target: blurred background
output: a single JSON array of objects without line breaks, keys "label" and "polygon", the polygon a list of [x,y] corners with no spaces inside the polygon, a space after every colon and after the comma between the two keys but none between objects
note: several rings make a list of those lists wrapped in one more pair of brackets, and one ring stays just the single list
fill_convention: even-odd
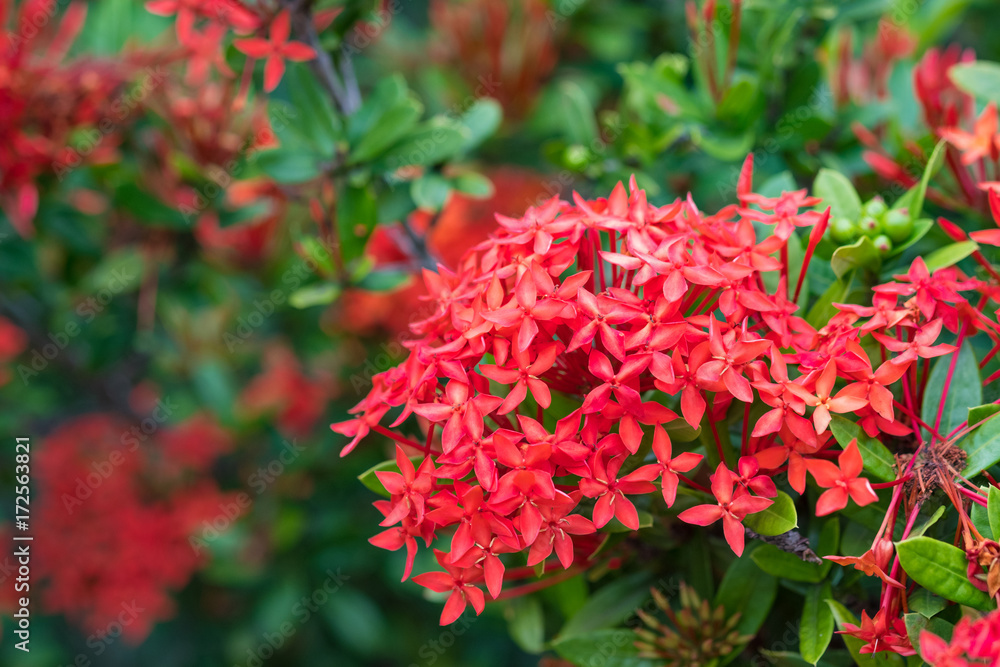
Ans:
[{"label": "blurred background", "polygon": [[[477,666],[561,664],[540,654],[540,641],[513,601],[490,604],[484,614],[439,627],[440,599],[399,578],[406,556],[369,545],[382,517],[370,504],[378,497],[357,478],[393,454],[392,444],[373,436],[346,458],[338,455],[348,439],[329,430],[368,392],[372,376],[404,360],[409,323],[427,312],[421,269],[454,265],[495,227],[494,213],[514,216],[554,195],[603,194],[632,174],[658,204],[690,192],[708,210],[731,201],[740,163],[754,151],[762,193],[808,186],[820,167],[832,167],[890,191],[893,181],[906,182],[906,147],[928,133],[913,87],[914,67],[971,49],[982,59],[999,59],[995,2],[964,0],[744,0],[736,27],[732,2],[597,2],[585,0],[456,0],[319,3],[320,43],[360,98],[334,105],[306,63],[291,62],[269,96],[260,89],[264,70],[208,25],[186,34],[175,16],[187,3],[121,0],[0,2],[6,45],[0,54],[0,396],[0,472],[9,499],[15,487],[13,438],[31,438],[32,652],[14,649],[14,557],[0,555],[0,601],[5,611],[0,663],[7,665],[200,665]],[[565,616],[586,597],[589,583],[581,575],[545,593]],[[11,544],[13,510],[5,503],[0,543]],[[434,568],[431,551],[420,550],[416,571]],[[422,134],[440,126],[446,138],[424,146]],[[869,129],[881,153],[859,140],[858,127]]]}]

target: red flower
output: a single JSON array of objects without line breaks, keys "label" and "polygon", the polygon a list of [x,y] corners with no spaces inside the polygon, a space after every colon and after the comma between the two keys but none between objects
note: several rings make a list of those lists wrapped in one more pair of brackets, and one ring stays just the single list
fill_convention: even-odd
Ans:
[{"label": "red flower", "polygon": [[719,464],[715,473],[712,477],[712,491],[719,504],[714,505],[700,505],[681,512],[677,518],[688,523],[704,526],[709,525],[721,518],[726,539],[736,555],[741,556],[744,549],[745,531],[741,522],[747,515],[762,511],[772,504],[772,500],[752,496],[741,486],[737,486],[734,495],[734,487],[739,479],[727,468],[724,462]]},{"label": "red flower", "polygon": [[847,506],[849,496],[860,506],[876,502],[878,498],[867,479],[859,476],[863,469],[863,461],[855,438],[838,457],[839,467],[831,462],[819,459],[812,459],[807,462],[808,470],[820,487],[830,489],[821,495],[817,502],[816,516],[824,516]]},{"label": "red flower", "polygon": [[594,509],[594,524],[598,529],[604,526],[614,517],[631,530],[639,530],[639,520],[636,508],[625,494],[640,494],[649,493],[655,490],[655,486],[647,481],[631,481],[627,476],[619,480],[617,475],[627,455],[615,456],[605,463],[601,452],[596,452],[592,460],[593,477],[589,479],[585,478],[580,481],[580,489],[585,496],[598,499]]},{"label": "red flower", "polygon": [[253,38],[234,40],[234,46],[240,51],[253,58],[266,59],[264,77],[264,90],[269,93],[276,88],[281,79],[285,69],[285,59],[298,62],[311,60],[317,55],[313,48],[301,42],[289,41],[290,31],[290,13],[287,9],[277,13],[270,26],[269,39]]},{"label": "red flower", "polygon": [[451,592],[442,612],[440,620],[441,625],[450,624],[459,618],[466,608],[467,604],[471,603],[477,614],[481,614],[485,606],[485,598],[482,591],[471,583],[481,580],[480,569],[473,567],[459,567],[450,563],[446,554],[435,549],[435,556],[446,572],[431,572],[418,575],[413,578],[413,582],[439,593]]},{"label": "red flower", "polygon": [[704,457],[700,454],[685,452],[680,453],[676,458],[672,456],[671,442],[668,433],[658,424],[654,429],[652,449],[659,463],[644,466],[627,475],[623,480],[628,482],[637,481],[652,481],[659,477],[661,481],[661,489],[664,500],[669,508],[675,502],[679,481],[678,473],[689,472],[697,466]]}]

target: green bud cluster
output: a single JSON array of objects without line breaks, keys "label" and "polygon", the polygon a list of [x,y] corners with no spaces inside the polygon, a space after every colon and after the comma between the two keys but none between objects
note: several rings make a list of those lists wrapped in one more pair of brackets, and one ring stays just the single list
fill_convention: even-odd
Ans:
[{"label": "green bud cluster", "polygon": [[883,256],[891,252],[895,244],[900,244],[909,239],[913,232],[913,224],[906,209],[889,209],[881,198],[876,197],[863,206],[860,218],[855,221],[845,217],[836,218],[831,221],[829,229],[829,237],[835,243],[841,246],[852,244],[863,236],[869,237],[875,246]]}]

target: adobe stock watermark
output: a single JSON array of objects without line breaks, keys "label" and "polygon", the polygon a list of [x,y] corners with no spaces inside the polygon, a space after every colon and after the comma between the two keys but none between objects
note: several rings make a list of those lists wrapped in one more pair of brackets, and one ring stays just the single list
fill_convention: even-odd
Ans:
[{"label": "adobe stock watermark", "polygon": [[76,478],[73,493],[62,493],[61,500],[66,510],[70,515],[88,499],[126,461],[128,455],[134,453],[141,443],[145,442],[167,421],[177,408],[168,397],[157,401],[149,416],[123,433],[120,438],[120,447],[111,451],[105,458],[91,462],[90,471],[85,476]]},{"label": "adobe stock watermark", "polygon": [[[222,339],[230,354],[252,337],[257,330],[286,303],[291,293],[297,290],[307,279],[310,275],[318,273],[320,266],[328,264],[332,261],[332,252],[324,246],[317,245],[309,247],[305,257],[301,257],[294,265],[284,271],[280,279],[281,286],[258,298],[253,299],[250,310],[239,316],[234,326],[223,333]],[[336,247],[332,251],[336,252]]]},{"label": "adobe stock watermark", "polygon": [[203,520],[200,531],[189,536],[189,544],[196,554],[201,554],[209,549],[209,543],[217,539],[231,527],[253,504],[253,498],[262,494],[285,472],[287,466],[297,460],[305,448],[293,441],[283,440],[281,452],[267,464],[260,467],[247,477],[247,484],[253,495],[244,490],[237,493],[229,500],[220,504],[218,513],[213,518]]},{"label": "adobe stock watermark", "polygon": [[350,577],[337,568],[336,572],[330,569],[325,571],[326,579],[307,596],[302,596],[289,610],[290,619],[283,622],[273,631],[262,633],[259,642],[246,650],[246,660],[232,667],[260,667],[286,645],[296,634],[299,628],[304,625],[343,587]]}]

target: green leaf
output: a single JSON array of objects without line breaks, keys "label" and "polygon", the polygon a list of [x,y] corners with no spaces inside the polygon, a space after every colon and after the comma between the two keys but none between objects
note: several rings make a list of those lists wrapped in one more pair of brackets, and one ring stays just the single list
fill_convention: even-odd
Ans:
[{"label": "green leaf", "polygon": [[752,553],[751,558],[761,570],[776,577],[811,583],[817,583],[823,579],[823,572],[819,564],[805,562],[796,555],[780,549],[770,544],[762,544]]},{"label": "green leaf", "polygon": [[110,253],[106,256],[92,269],[84,276],[81,282],[82,289],[90,294],[99,293],[108,293],[112,295],[128,293],[138,288],[147,270],[147,264],[145,255],[135,248],[130,247]]},{"label": "green leaf", "polygon": [[742,635],[756,635],[769,613],[776,597],[778,582],[776,578],[760,570],[751,557],[764,545],[760,545],[733,562],[725,573],[714,598],[714,606],[724,606],[729,616],[738,612],[742,614],[735,629]]},{"label": "green leaf", "polygon": [[296,131],[302,139],[313,142],[320,154],[326,157],[332,157],[336,151],[336,144],[342,134],[339,118],[331,103],[330,99],[319,86],[316,78],[311,73],[307,65],[303,63],[289,63],[288,71],[282,79],[282,87],[287,88],[292,108],[290,128]]},{"label": "green leaf", "polygon": [[746,516],[743,523],[746,527],[763,536],[773,536],[780,535],[794,529],[797,525],[797,515],[794,502],[788,494],[779,490],[778,495],[772,504],[763,511]]},{"label": "green leaf", "polygon": [[600,630],[586,634],[557,638],[551,646],[561,657],[577,665],[599,664],[603,667],[655,667],[663,662],[638,657],[638,650],[634,645],[636,636],[633,631],[625,629]]},{"label": "green leaf", "polygon": [[824,654],[832,638],[834,627],[834,619],[830,607],[824,602],[832,596],[830,583],[811,587],[806,595],[800,625],[800,653],[805,661],[815,665]]},{"label": "green leaf", "polygon": [[[887,652],[876,654],[861,654],[860,649],[866,644],[863,640],[847,635],[841,635],[851,655],[858,667],[904,667],[905,663],[904,659],[898,654]],[[858,619],[845,607],[840,603],[832,599],[827,599],[826,603],[832,611],[837,628],[842,631],[845,624],[859,625]]]},{"label": "green leaf", "polygon": [[918,613],[906,613],[904,619],[908,636],[915,650],[923,657],[923,655],[920,645],[920,633],[925,630],[942,638],[946,641],[950,640],[955,626],[940,618],[928,618]]},{"label": "green leaf", "polygon": [[974,241],[969,240],[950,244],[931,253],[925,258],[925,261],[928,271],[933,272],[939,269],[952,266],[962,260],[969,256],[979,248],[978,244]]},{"label": "green leaf", "polygon": [[316,178],[320,173],[319,164],[320,160],[318,156],[286,148],[278,148],[278,149],[263,151],[256,155],[255,159],[258,166],[277,183],[287,184],[302,183]]},{"label": "green leaf", "polygon": [[944,610],[948,605],[948,601],[924,589],[918,589],[913,593],[908,596],[908,606],[913,610],[929,618]]},{"label": "green leaf", "polygon": [[598,129],[594,110],[592,105],[580,85],[572,81],[564,81],[558,86],[563,108],[562,124],[565,135],[569,142],[589,146],[598,137]]},{"label": "green leaf", "polygon": [[[909,537],[916,537],[924,535],[928,529],[936,523],[945,513],[945,508],[943,505],[938,507],[930,517],[920,525],[915,527],[910,533]],[[974,509],[979,506],[974,504]]]},{"label": "green leaf", "polygon": [[[970,344],[966,340],[957,353],[957,360],[952,353],[937,359],[930,374],[925,391],[921,414],[922,420],[930,426],[934,426],[937,422],[941,402],[944,397],[944,407],[938,430],[944,436],[968,419],[968,407],[982,404],[982,386],[978,363]],[[944,386],[949,376],[953,361],[955,365],[947,391]],[[925,433],[925,438],[930,439],[929,433]]]},{"label": "green leaf", "polygon": [[544,617],[541,603],[536,597],[524,596],[512,599],[505,608],[505,615],[510,636],[521,649],[530,654],[538,654],[544,652]]},{"label": "green leaf", "polygon": [[337,225],[343,261],[346,264],[361,256],[377,221],[377,212],[374,188],[370,185],[357,185],[345,184],[340,191],[337,203]]},{"label": "green leaf", "polygon": [[852,244],[839,247],[835,250],[831,259],[831,266],[837,277],[841,278],[852,270],[861,269],[876,271],[881,267],[881,255],[870,238],[863,236]]},{"label": "green leaf", "polygon": [[359,281],[355,283],[356,286],[367,291],[378,292],[387,292],[395,290],[412,283],[413,279],[413,274],[408,271],[388,269],[370,271]]},{"label": "green leaf", "polygon": [[986,61],[974,61],[976,62],[954,65],[948,71],[948,75],[954,84],[962,90],[983,100],[995,102],[1000,104],[1000,64]]},{"label": "green leaf", "polygon": [[363,103],[347,120],[347,137],[350,144],[355,147],[365,136],[371,132],[381,117],[394,107],[403,103],[407,98],[409,91],[404,78],[399,74],[394,74],[380,79],[371,93],[366,98]]},{"label": "green leaf", "polygon": [[970,478],[1000,461],[1000,418],[994,416],[971,432],[959,445],[967,453],[966,466],[962,473],[963,477]]},{"label": "green leaf", "polygon": [[372,160],[383,152],[394,143],[404,137],[414,128],[423,112],[423,105],[414,97],[410,96],[400,101],[379,116],[370,130],[360,137],[350,152],[350,164],[356,164]]},{"label": "green leaf", "polygon": [[736,123],[743,126],[749,113],[758,99],[758,84],[755,79],[743,78],[729,87],[718,106],[716,110],[716,115],[721,120]]},{"label": "green leaf", "polygon": [[992,539],[997,540],[1000,536],[1000,489],[992,485],[989,487],[988,500],[988,505],[987,509],[990,527],[992,534]]},{"label": "green leaf", "polygon": [[342,290],[336,283],[320,283],[319,284],[311,285],[298,289],[289,296],[289,304],[296,308],[301,309],[319,305],[328,305],[337,299],[340,295]]},{"label": "green leaf", "polygon": [[812,306],[807,315],[807,322],[818,329],[824,326],[838,311],[833,303],[847,303],[851,289],[851,281],[834,280],[827,289]]},{"label": "green leaf", "polygon": [[414,201],[420,209],[432,212],[439,212],[444,206],[452,191],[451,185],[444,177],[432,172],[412,182],[410,192]]},{"label": "green leaf", "polygon": [[462,148],[467,151],[477,146],[493,135],[500,126],[502,119],[502,108],[496,100],[485,97],[480,97],[463,113],[459,120],[469,133]]},{"label": "green leaf", "polygon": [[562,628],[558,636],[565,638],[589,634],[595,631],[622,623],[645,600],[649,597],[648,584],[651,576],[646,573],[636,573],[616,580],[598,590]]},{"label": "green leaf", "polygon": [[846,218],[852,221],[860,220],[862,209],[862,201],[850,180],[839,172],[825,168],[820,170],[814,182],[813,189],[813,194],[823,200],[821,208],[828,206],[832,208],[832,218]]},{"label": "green leaf", "polygon": [[931,592],[963,605],[982,610],[988,610],[994,606],[989,596],[977,588],[968,580],[966,572],[968,563],[965,552],[949,544],[926,537],[916,537],[897,543],[897,553],[903,568],[913,580]]},{"label": "green leaf", "polygon": [[864,469],[880,481],[886,482],[895,480],[896,476],[894,467],[895,461],[891,452],[878,440],[868,436],[859,425],[840,415],[832,415],[830,429],[835,438],[842,448],[846,448],[852,440],[856,439],[858,447],[864,462]]},{"label": "green leaf", "polygon": [[127,182],[114,191],[114,205],[131,213],[139,224],[154,226],[161,226],[176,229],[186,229],[193,226],[197,219],[200,212],[189,209],[183,211],[167,205],[151,194],[142,190],[134,182]]},{"label": "green leaf", "polygon": [[974,426],[1000,412],[1000,404],[995,403],[991,403],[974,407],[970,407],[969,410],[967,422],[969,426]]},{"label": "green leaf", "polygon": [[452,184],[455,189],[464,194],[477,199],[488,199],[495,195],[495,189],[491,180],[487,177],[481,174],[473,172],[467,172],[459,176],[453,180]]},{"label": "green leaf", "polygon": [[380,171],[394,171],[402,167],[412,165],[427,166],[436,164],[453,156],[461,150],[470,136],[469,130],[459,123],[442,117],[437,117],[421,125],[382,154],[373,163],[373,168]]},{"label": "green leaf", "polygon": [[909,209],[909,215],[914,224],[920,219],[927,188],[931,179],[943,162],[946,142],[942,140],[937,144],[930,157],[924,171],[919,184],[915,189]]}]

